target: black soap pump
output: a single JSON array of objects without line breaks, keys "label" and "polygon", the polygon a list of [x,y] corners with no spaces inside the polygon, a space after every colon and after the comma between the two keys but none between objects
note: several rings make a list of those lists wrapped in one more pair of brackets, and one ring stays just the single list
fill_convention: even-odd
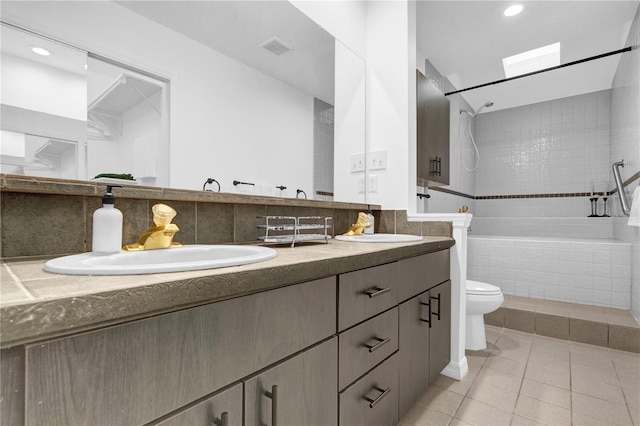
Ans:
[{"label": "black soap pump", "polygon": [[113,187],[122,187],[118,185],[107,185],[107,189],[106,193],[102,198],[103,207],[96,210],[93,216],[93,228],[92,251],[102,253],[112,253],[119,252],[122,248],[123,215],[120,210],[115,208],[115,199],[112,193]]}]

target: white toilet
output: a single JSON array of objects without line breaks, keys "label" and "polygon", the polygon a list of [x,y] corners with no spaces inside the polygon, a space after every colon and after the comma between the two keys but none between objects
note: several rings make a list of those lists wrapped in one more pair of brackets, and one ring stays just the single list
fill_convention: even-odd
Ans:
[{"label": "white toilet", "polygon": [[466,280],[466,335],[465,348],[469,350],[481,350],[486,348],[486,341],[483,315],[495,311],[502,305],[504,298],[500,288],[496,286],[482,282]]}]

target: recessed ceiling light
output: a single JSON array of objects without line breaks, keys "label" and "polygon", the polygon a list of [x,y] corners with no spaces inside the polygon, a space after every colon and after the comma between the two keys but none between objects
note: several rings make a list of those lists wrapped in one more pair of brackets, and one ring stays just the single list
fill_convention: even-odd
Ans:
[{"label": "recessed ceiling light", "polygon": [[509,7],[504,11],[504,15],[508,17],[514,16],[518,14],[523,11],[523,6],[520,4],[516,4]]},{"label": "recessed ceiling light", "polygon": [[53,52],[40,46],[32,45],[30,47],[33,52],[41,56],[50,56]]},{"label": "recessed ceiling light", "polygon": [[506,78],[508,78],[560,65],[560,42],[545,46],[502,59]]}]

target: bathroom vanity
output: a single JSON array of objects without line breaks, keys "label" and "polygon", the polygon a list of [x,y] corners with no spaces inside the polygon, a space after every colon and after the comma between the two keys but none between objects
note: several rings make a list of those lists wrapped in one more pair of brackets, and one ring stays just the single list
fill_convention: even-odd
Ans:
[{"label": "bathroom vanity", "polygon": [[[156,424],[169,425],[394,425],[449,361],[450,313],[449,248],[455,243],[451,237],[426,237],[422,242],[373,244],[336,242],[292,248],[277,248],[279,257],[262,263],[214,270],[147,276],[122,276],[117,284],[104,277],[53,276],[41,271],[42,261],[7,263],[18,279],[46,278],[60,281],[62,291],[58,295],[2,304],[2,422],[7,424],[128,425]],[[64,281],[85,284],[85,290],[66,295]]]}]

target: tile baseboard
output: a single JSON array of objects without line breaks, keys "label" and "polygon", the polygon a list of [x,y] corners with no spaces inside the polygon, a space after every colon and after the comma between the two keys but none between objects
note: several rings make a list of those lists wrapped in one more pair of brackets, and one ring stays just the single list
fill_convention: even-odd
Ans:
[{"label": "tile baseboard", "polygon": [[623,310],[543,300],[513,296],[505,296],[505,301],[499,309],[485,316],[485,324],[500,327],[566,340],[606,347],[613,349],[631,352],[640,353],[640,326],[630,312]]}]

